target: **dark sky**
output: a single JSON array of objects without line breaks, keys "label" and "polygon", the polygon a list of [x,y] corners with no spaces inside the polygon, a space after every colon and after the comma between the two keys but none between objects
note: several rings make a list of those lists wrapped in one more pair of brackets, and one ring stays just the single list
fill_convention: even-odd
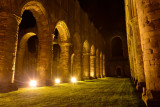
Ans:
[{"label": "dark sky", "polygon": [[116,34],[122,33],[125,34],[125,17],[124,4],[124,0],[79,0],[81,6],[83,10],[84,10],[88,13],[90,20],[92,20],[103,36],[104,37],[112,36]]}]

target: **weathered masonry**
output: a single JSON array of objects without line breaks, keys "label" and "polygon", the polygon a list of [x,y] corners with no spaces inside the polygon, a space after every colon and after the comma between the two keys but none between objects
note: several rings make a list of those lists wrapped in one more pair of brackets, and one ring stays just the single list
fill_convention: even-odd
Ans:
[{"label": "weathered masonry", "polygon": [[10,91],[15,90],[19,87],[27,85],[30,79],[36,79],[39,86],[52,85],[56,77],[60,78],[62,82],[69,82],[71,77],[73,76],[80,80],[90,79],[94,78],[105,77],[105,42],[99,32],[94,25],[89,19],[88,16],[80,7],[78,0],[0,0],[0,92],[6,92]]},{"label": "weathered masonry", "polygon": [[131,77],[136,86],[137,89],[141,92],[142,92],[142,98],[148,106],[153,106],[157,107],[160,106],[160,25],[160,0],[125,0],[126,21],[127,33],[127,37],[129,54]]}]

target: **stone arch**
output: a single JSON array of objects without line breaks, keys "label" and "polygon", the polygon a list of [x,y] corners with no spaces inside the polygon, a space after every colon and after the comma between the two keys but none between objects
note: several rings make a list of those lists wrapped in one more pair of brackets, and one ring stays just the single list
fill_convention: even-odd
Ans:
[{"label": "stone arch", "polygon": [[23,6],[21,10],[21,17],[25,10],[26,10],[30,11],[33,15],[36,20],[38,33],[37,34],[39,42],[38,48],[37,71],[37,79],[39,86],[48,85],[52,84],[51,83],[51,77],[50,73],[51,69],[51,64],[50,59],[52,55],[51,56],[52,44],[52,39],[50,35],[50,33],[48,21],[48,17],[45,9],[41,3],[36,1],[30,1],[23,5]]},{"label": "stone arch", "polygon": [[87,40],[83,43],[83,60],[82,58],[83,62],[83,79],[90,79],[90,60],[89,62],[90,58],[90,54],[89,56],[90,52],[89,54],[90,50],[89,49],[89,44]]},{"label": "stone arch", "polygon": [[73,67],[74,71],[73,72],[73,76],[77,78],[77,80],[82,80],[82,76],[81,63],[81,42],[80,35],[76,32],[73,37],[72,40],[72,44],[74,45],[72,45],[74,56],[74,62]]},{"label": "stone arch", "polygon": [[83,45],[83,53],[89,53],[89,44],[87,40],[86,40]]},{"label": "stone arch", "polygon": [[[52,37],[55,43],[59,44],[61,49],[60,56],[60,63],[59,67],[60,65],[59,69],[60,67],[59,78],[60,78],[62,82],[69,82],[71,74],[70,69],[71,71],[71,63],[70,48],[71,50],[70,45],[71,47],[70,38],[70,33],[66,23],[64,22],[66,21],[60,20],[59,20],[56,25],[55,28],[55,32],[57,29],[57,35],[53,34],[52,34],[53,36]],[[53,50],[54,52],[54,49]]]},{"label": "stone arch", "polygon": [[96,77],[99,78],[100,76],[100,61],[99,63],[100,59],[99,50],[98,48],[96,51]]},{"label": "stone arch", "polygon": [[112,53],[112,57],[123,57],[124,53],[123,52],[123,42],[121,38],[122,37],[117,36],[111,39],[111,47]]},{"label": "stone arch", "polygon": [[57,29],[59,34],[58,40],[61,42],[69,42],[70,38],[70,33],[68,28],[66,24],[63,20],[59,20],[61,21],[58,21],[56,25],[55,30]]},{"label": "stone arch", "polygon": [[104,53],[100,52],[100,76],[102,79],[103,75],[103,54]]},{"label": "stone arch", "polygon": [[[24,76],[23,73],[26,73],[26,75],[29,75],[30,71],[29,73],[25,72],[26,70],[26,64],[25,64],[27,60],[25,59],[27,56],[28,61],[30,61],[29,57],[30,58],[27,54],[26,56],[26,50],[28,54],[29,53],[28,50],[29,52],[29,47],[27,47],[29,39],[34,36],[36,36],[36,34],[32,32],[28,32],[30,33],[27,33],[23,36],[19,42],[17,53],[17,59],[16,63],[17,61],[16,68],[16,75],[19,77],[15,78],[19,80],[18,81],[14,80],[19,84],[17,85],[26,85],[25,82],[29,82],[24,80],[29,79],[31,79],[32,78],[33,80],[33,76],[31,75],[27,77],[22,77]],[[35,73],[35,75],[37,70],[38,69],[34,68],[35,72],[34,70]],[[25,84],[20,84],[23,82]],[[35,59],[37,60],[37,56]]]},{"label": "stone arch", "polygon": [[96,78],[95,65],[95,46],[93,45],[91,46],[90,55],[90,74],[91,78]]},{"label": "stone arch", "polygon": [[92,44],[90,54],[93,55],[95,55],[95,46],[93,45]]}]

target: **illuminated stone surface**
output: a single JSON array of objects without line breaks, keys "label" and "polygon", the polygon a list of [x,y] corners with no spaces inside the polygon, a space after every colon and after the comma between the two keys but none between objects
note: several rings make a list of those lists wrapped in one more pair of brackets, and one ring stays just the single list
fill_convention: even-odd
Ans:
[{"label": "illuminated stone surface", "polygon": [[[95,51],[98,49],[103,56],[105,52],[104,40],[99,32],[92,22],[89,19],[87,13],[83,11],[80,7],[78,0],[66,0],[62,1],[56,0],[51,0],[47,1],[41,0],[37,1],[29,0],[28,1],[24,0],[19,1],[15,0],[11,2],[4,0],[0,2],[0,37],[0,88],[0,92],[6,92],[18,89],[15,87],[27,87],[29,80],[33,79],[37,80],[37,85],[42,86],[51,85],[55,83],[55,79],[59,78],[63,84],[63,82],[70,82],[70,78],[73,76],[80,80],[91,79],[91,73],[93,78],[97,78],[96,73],[97,71],[100,78],[100,60],[99,58],[97,63],[95,59],[101,56],[96,56]],[[91,45],[94,45],[94,54],[91,56]],[[103,64],[101,58],[101,74],[102,76],[102,68]],[[71,56],[74,52],[74,57],[71,61]],[[96,69],[96,63],[98,64],[98,69]],[[72,60],[73,64],[70,64]],[[57,44],[58,48],[55,47]],[[105,68],[103,70],[105,73]]]},{"label": "illuminated stone surface", "polygon": [[159,17],[160,0],[125,0],[126,19],[127,33],[128,44],[129,56],[130,61],[131,75],[132,79],[135,84],[138,90],[142,91],[142,87],[143,89],[142,98],[146,104],[148,106],[152,106],[150,107],[156,106],[156,107],[160,106],[160,79],[159,74],[160,74],[159,70],[160,66],[160,59],[159,55],[160,50],[159,45],[159,39],[160,41],[159,32],[160,27],[159,25],[159,21],[160,15]]}]

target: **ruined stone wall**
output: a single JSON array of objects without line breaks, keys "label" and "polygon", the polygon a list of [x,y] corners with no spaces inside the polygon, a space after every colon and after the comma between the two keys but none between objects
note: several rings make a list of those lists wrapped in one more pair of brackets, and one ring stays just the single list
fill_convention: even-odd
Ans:
[{"label": "ruined stone wall", "polygon": [[[106,41],[108,48],[107,46],[106,53],[106,72],[107,70],[106,74],[107,73],[106,75],[108,76],[112,76],[116,77],[117,76],[126,77],[130,77],[130,72],[129,67],[128,56],[127,43],[126,45],[127,41],[126,38],[123,34],[119,33],[120,34],[115,34],[114,36],[108,37],[107,41]],[[123,56],[113,56],[112,49],[113,51],[112,46],[112,40],[115,38],[119,38],[122,42],[122,44]],[[121,71],[120,70],[121,74],[119,75],[118,76],[117,71],[118,67]],[[117,46],[115,49],[119,48],[121,48]]]},{"label": "ruined stone wall", "polygon": [[[54,62],[52,60],[54,56],[53,52],[54,48],[53,49],[53,44],[57,44],[61,47],[60,60],[60,66],[59,64],[60,72],[60,77],[63,82],[69,82],[71,75],[71,56],[74,52],[75,55],[74,74],[80,81],[84,78],[90,78],[90,69],[95,73],[94,76],[98,72],[100,73],[100,67],[101,69],[101,75],[105,73],[105,68],[103,64],[105,63],[104,58],[101,58],[101,68],[100,65],[100,59],[96,67],[96,61],[92,60],[94,62],[90,63],[91,45],[94,46],[95,50],[99,49],[99,53],[101,52],[104,57],[105,43],[103,38],[94,25],[89,19],[87,13],[84,12],[80,7],[78,0],[17,0],[10,0],[8,1],[4,0],[0,0],[0,27],[1,25],[0,34],[1,38],[0,39],[0,55],[2,56],[0,59],[0,87],[1,85],[0,92],[10,91],[12,88],[16,89],[14,85],[21,75],[21,71],[20,69],[22,65],[19,61],[27,60],[19,56],[25,56],[25,54],[21,55],[22,54],[19,48],[21,45],[21,39],[22,43],[27,41],[29,38],[35,34],[37,35],[39,43],[38,44],[37,69],[37,77],[39,82],[39,86],[51,85],[53,81],[51,78],[54,77],[54,71],[52,72]],[[21,22],[23,14],[25,10],[29,10],[33,15],[35,19],[37,24],[37,28],[27,29],[22,33],[19,33],[19,25]],[[29,34],[29,37],[24,39],[18,37],[25,35],[25,34]],[[55,36],[55,29],[59,30],[58,31],[58,39],[54,38]],[[92,54],[92,58],[96,58],[96,55],[97,54]],[[88,50],[87,52],[82,50],[84,47]],[[85,47],[85,40],[88,43]],[[85,73],[87,77],[82,77]],[[90,64],[94,66],[90,68]],[[87,71],[83,71],[84,68]],[[98,67],[99,69],[95,68]]]},{"label": "ruined stone wall", "polygon": [[160,97],[159,98],[160,93],[159,72],[159,51],[160,53],[159,45],[160,41],[159,32],[160,27],[159,26],[159,21],[160,15],[159,17],[160,11],[159,13],[160,4],[160,0],[125,0],[126,20],[127,32],[128,46],[129,50],[130,62],[132,78],[137,87],[137,89],[142,91],[142,87],[143,88],[143,92],[142,97],[147,106],[158,106],[160,105],[159,101]]}]

